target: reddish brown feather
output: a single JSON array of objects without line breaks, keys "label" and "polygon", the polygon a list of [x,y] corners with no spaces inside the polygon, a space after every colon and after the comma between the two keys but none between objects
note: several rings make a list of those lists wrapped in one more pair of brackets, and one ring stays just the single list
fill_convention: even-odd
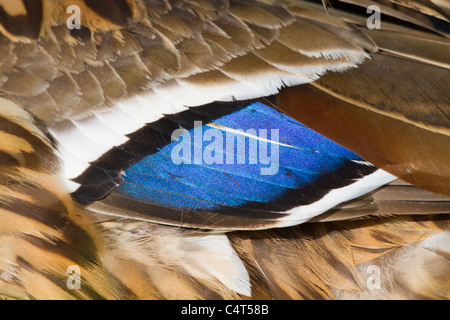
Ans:
[{"label": "reddish brown feather", "polygon": [[410,123],[379,114],[344,101],[330,95],[311,85],[306,85],[283,89],[277,97],[277,102],[282,111],[316,131],[345,146],[376,166],[389,172],[410,183],[441,194],[450,195],[450,176],[446,173],[450,173],[450,140],[448,136],[420,128]]}]

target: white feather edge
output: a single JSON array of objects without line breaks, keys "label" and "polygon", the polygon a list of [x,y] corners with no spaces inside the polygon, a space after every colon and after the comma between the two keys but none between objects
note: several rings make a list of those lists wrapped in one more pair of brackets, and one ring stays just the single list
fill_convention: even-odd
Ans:
[{"label": "white feather edge", "polygon": [[241,260],[231,245],[226,235],[222,234],[207,235],[183,237],[182,243],[177,243],[175,248],[176,252],[171,251],[173,256],[176,253],[179,258],[183,260],[183,266],[187,272],[201,279],[215,278],[221,282],[230,289],[240,294],[247,296],[251,296],[251,287],[249,274]]},{"label": "white feather edge", "polygon": [[450,230],[446,230],[446,231],[436,234],[427,238],[420,243],[421,246],[429,250],[434,251],[444,252],[450,254]]},{"label": "white feather edge", "polygon": [[113,129],[109,127],[100,121],[95,115],[93,115],[81,120],[74,120],[72,121],[75,126],[88,137],[97,143],[102,145],[117,146],[127,142],[129,138],[119,133]]},{"label": "white feather edge", "polygon": [[285,216],[279,219],[278,227],[287,227],[297,225],[305,222],[316,216],[321,214],[341,203],[354,199],[380,187],[397,179],[398,178],[383,170],[379,169],[374,172],[357,180],[353,183],[344,187],[332,190],[319,200],[309,205],[296,207],[284,212]]},{"label": "white feather edge", "polygon": [[184,106],[177,107],[153,93],[139,97],[125,100],[118,103],[116,107],[94,112],[87,118],[70,121],[61,124],[60,126],[51,128],[50,131],[58,142],[59,155],[64,164],[64,176],[68,182],[67,185],[70,192],[74,191],[80,186],[70,180],[78,176],[89,167],[90,162],[94,161],[113,147],[123,144],[130,139],[126,135],[139,129],[147,123],[156,121],[163,117],[163,114],[175,113],[187,110]]}]

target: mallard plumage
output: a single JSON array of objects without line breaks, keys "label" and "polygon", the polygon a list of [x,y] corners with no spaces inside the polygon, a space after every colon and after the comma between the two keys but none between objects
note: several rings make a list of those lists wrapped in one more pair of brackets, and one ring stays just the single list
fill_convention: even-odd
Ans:
[{"label": "mallard plumage", "polygon": [[[0,289],[0,295],[7,298],[52,299],[438,299],[450,299],[449,235],[450,187],[449,7],[445,1],[404,0],[380,1],[219,0],[64,0],[14,1],[0,0]],[[369,29],[367,8],[374,5],[381,10],[381,29]],[[74,269],[79,276],[79,287],[70,286]]]}]

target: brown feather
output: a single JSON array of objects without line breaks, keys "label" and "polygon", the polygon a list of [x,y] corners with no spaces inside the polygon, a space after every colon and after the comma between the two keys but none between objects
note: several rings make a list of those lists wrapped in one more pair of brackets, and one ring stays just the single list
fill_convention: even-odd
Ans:
[{"label": "brown feather", "polygon": [[448,175],[442,172],[450,172],[448,148],[450,148],[450,142],[447,135],[424,129],[407,122],[370,111],[330,95],[311,85],[283,89],[281,94],[277,96],[277,103],[283,111],[306,125],[354,151],[366,160],[408,182],[432,191],[448,195],[450,182]]},{"label": "brown feather", "polygon": [[265,28],[275,28],[279,27],[283,24],[289,24],[294,19],[286,13],[285,21],[281,20],[271,12],[266,10],[262,7],[251,3],[241,2],[232,2],[230,8],[230,12],[237,17],[243,21],[250,24]]},{"label": "brown feather", "polygon": [[[437,6],[433,2],[429,0],[402,0],[374,1],[366,1],[344,0],[339,1],[347,2],[366,7],[368,7],[370,3],[377,4],[377,2],[387,8],[394,8],[394,5],[397,4],[407,8],[415,10],[427,15],[435,17],[444,20],[448,21],[447,15]],[[390,14],[391,12],[395,16],[399,14],[392,10],[388,10]],[[390,1],[392,4],[388,5]]]},{"label": "brown feather", "polygon": [[1,89],[4,93],[12,95],[23,96],[34,96],[40,94],[49,87],[49,83],[39,77],[25,72],[18,69],[16,69],[11,72],[5,74],[7,80],[3,84]]},{"label": "brown feather", "polygon": [[323,222],[366,218],[370,216],[386,216],[411,215],[450,214],[450,198],[436,194],[417,187],[400,180],[397,180],[390,184],[361,197],[341,204],[323,214],[313,218],[307,222]]},{"label": "brown feather", "polygon": [[[448,234],[443,232],[448,225],[448,216],[431,218],[426,216],[413,219],[409,217],[376,219],[369,220],[306,224],[286,230],[274,230],[249,233],[234,233],[229,235],[231,241],[251,272],[254,289],[252,299],[319,299],[341,298],[354,299],[421,299],[425,297],[433,299],[448,299],[450,289],[448,279],[449,272],[448,259],[436,252],[426,253],[426,239],[431,236],[444,237]],[[380,269],[380,287],[371,289],[369,285],[370,265]],[[432,270],[425,267],[430,263],[437,263],[436,268]]]}]

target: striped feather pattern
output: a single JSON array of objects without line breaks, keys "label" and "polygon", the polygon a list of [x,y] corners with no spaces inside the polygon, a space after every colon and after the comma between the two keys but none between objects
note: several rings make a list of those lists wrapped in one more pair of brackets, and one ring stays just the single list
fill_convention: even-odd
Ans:
[{"label": "striped feather pattern", "polygon": [[[95,235],[90,233],[90,224],[85,215],[77,215],[77,208],[68,194],[60,177],[56,174],[60,168],[60,162],[54,154],[54,142],[40,123],[27,113],[8,101],[1,99],[1,116],[3,141],[1,145],[0,212],[2,219],[0,233],[2,245],[1,251],[0,270],[2,281],[0,290],[2,295],[11,298],[33,298],[37,299],[58,298],[62,299],[73,298],[114,298],[113,287],[120,284],[111,276],[103,271],[98,264],[98,260]],[[97,275],[91,280],[100,279],[97,283],[86,283],[86,291],[69,293],[65,288],[63,279],[67,278],[66,270],[71,265],[79,265],[87,275]],[[6,137],[7,134],[17,138]]]}]

